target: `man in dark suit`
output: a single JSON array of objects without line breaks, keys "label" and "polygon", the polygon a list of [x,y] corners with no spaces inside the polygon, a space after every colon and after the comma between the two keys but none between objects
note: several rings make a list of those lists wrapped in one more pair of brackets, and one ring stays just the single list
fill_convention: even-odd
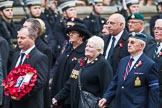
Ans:
[{"label": "man in dark suit", "polygon": [[131,55],[123,58],[122,58],[119,64],[118,70],[111,83],[103,96],[103,97],[99,102],[99,107],[103,107],[106,102],[110,103],[115,97],[115,100],[113,108],[158,108],[159,98],[159,92],[158,73],[158,68],[156,63],[151,59],[143,53],[144,48],[146,44],[147,39],[145,34],[139,33],[135,33],[137,34],[132,34],[128,41],[128,51]]},{"label": "man in dark suit", "polygon": [[145,46],[144,52],[148,50],[150,47],[151,46],[155,43],[155,42],[154,38],[145,32],[144,27],[144,16],[140,13],[133,13],[135,14],[130,14],[132,15],[128,16],[128,27],[130,34],[131,32],[140,33],[144,33],[147,37],[146,48]]},{"label": "man in dark suit", "polygon": [[[127,41],[129,37],[129,35],[126,29],[125,28],[125,19],[121,14],[115,13],[116,14],[112,14],[109,18],[107,22],[107,27],[110,35],[109,35],[105,37],[104,38],[105,42],[104,53],[106,59],[110,60],[111,64],[113,68],[113,70],[114,76],[117,70],[118,64],[121,58],[125,57],[125,56],[129,55],[128,51],[127,50]],[[113,39],[115,39],[114,44],[111,43],[113,43]],[[112,49],[111,47],[112,45]]]},{"label": "man in dark suit", "polygon": [[150,57],[158,64],[159,76],[159,89],[160,95],[159,95],[160,97],[159,108],[161,108],[162,104],[162,19],[157,19],[155,23],[154,30],[154,35],[156,42],[156,44],[149,48],[151,49],[147,52],[145,53]]},{"label": "man in dark suit", "polygon": [[[48,62],[49,71],[50,71],[52,64],[53,66],[54,61],[53,57],[52,52],[49,46],[41,39],[41,35],[45,32],[45,24],[41,19],[37,18],[31,18],[27,19],[23,25],[23,27],[31,28],[31,29],[35,30],[35,31],[37,34],[37,36],[35,40],[35,45],[38,50],[47,56],[49,61]],[[48,82],[49,82],[50,73],[48,71],[48,81],[45,88],[44,93],[45,98],[44,99],[45,104],[44,102],[44,104],[45,108],[50,108],[50,95]]]},{"label": "man in dark suit", "polygon": [[[47,84],[48,65],[48,58],[35,47],[36,32],[33,29],[29,28],[22,28],[18,33],[18,37],[17,35],[18,41],[18,45],[21,50],[20,52],[15,53],[13,60],[12,67],[13,68],[18,66],[22,64],[29,64],[34,68],[36,69],[37,73],[37,80],[34,87],[33,88],[30,92],[20,99],[18,99],[15,97],[11,97],[12,107],[13,108],[44,108],[43,94],[43,90],[45,86],[45,84]],[[22,54],[23,52],[25,55],[24,57],[21,56]],[[27,59],[27,57],[26,55],[29,55]],[[20,58],[22,57],[22,59]]]}]

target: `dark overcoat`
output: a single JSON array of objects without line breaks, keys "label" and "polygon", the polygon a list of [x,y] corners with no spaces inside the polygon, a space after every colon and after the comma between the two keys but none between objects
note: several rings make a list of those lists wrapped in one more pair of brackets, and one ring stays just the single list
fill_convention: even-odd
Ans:
[{"label": "dark overcoat", "polygon": [[53,98],[63,87],[66,81],[68,80],[73,68],[74,68],[78,61],[81,57],[84,57],[85,51],[86,42],[84,42],[75,49],[74,49],[71,47],[70,47],[66,50],[65,51],[57,60],[53,70],[54,70],[54,75],[52,84],[52,88],[51,92],[52,92],[51,94]]},{"label": "dark overcoat", "polygon": [[80,62],[77,64],[73,70],[69,80],[66,83],[64,87],[55,97],[59,102],[60,102],[66,98],[70,96],[71,98],[71,108],[79,108],[80,92],[79,93],[78,83],[78,79],[79,71],[82,67],[82,71],[80,71],[80,75],[81,81],[82,90],[87,91],[95,95],[96,96],[101,97],[105,91],[107,86],[110,82],[112,78],[113,75],[112,70],[110,63],[105,60],[103,56],[104,55],[99,55],[95,60],[89,63],[88,64],[86,60],[83,64],[83,67],[80,63]]}]

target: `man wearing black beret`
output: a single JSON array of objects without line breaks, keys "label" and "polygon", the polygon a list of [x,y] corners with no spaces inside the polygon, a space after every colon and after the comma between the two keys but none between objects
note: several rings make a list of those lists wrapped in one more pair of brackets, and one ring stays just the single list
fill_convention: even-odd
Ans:
[{"label": "man wearing black beret", "polygon": [[100,107],[104,107],[105,103],[110,103],[115,97],[113,108],[158,108],[159,98],[159,92],[158,73],[158,68],[156,63],[151,59],[144,54],[143,51],[145,47],[147,39],[146,35],[145,35],[141,33],[132,33],[129,38],[128,43],[128,51],[130,54],[130,56],[125,57],[120,61],[117,73],[114,77],[104,95],[103,94],[103,98],[99,101],[99,105]]}]

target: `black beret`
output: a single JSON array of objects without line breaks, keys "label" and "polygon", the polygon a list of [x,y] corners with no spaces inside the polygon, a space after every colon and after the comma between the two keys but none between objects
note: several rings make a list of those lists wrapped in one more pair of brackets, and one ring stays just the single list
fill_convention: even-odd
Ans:
[{"label": "black beret", "polygon": [[130,37],[142,40],[145,42],[147,42],[147,36],[146,35],[142,33],[137,33],[133,32],[129,34]]}]

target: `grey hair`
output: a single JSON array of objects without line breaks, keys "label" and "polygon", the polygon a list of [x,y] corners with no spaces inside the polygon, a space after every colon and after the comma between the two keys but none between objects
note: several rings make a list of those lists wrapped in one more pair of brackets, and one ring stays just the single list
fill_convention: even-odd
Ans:
[{"label": "grey hair", "polygon": [[95,36],[92,36],[92,37],[88,39],[88,41],[92,41],[95,45],[96,49],[99,50],[100,53],[103,54],[104,48],[104,41],[101,37],[97,36],[93,35]]},{"label": "grey hair", "polygon": [[144,48],[143,49],[145,48],[146,44],[146,42],[140,39],[136,39],[140,42],[138,43],[144,44]]},{"label": "grey hair", "polygon": [[20,31],[25,30],[26,29],[28,33],[28,35],[31,39],[32,38],[36,39],[37,35],[35,31],[36,30],[34,30],[31,28],[21,28]]},{"label": "grey hair", "polygon": [[[140,39],[138,39],[136,38],[139,43],[144,45],[144,46],[143,50],[145,48],[146,44],[146,42]],[[131,37],[129,38],[133,38],[135,37]]]},{"label": "grey hair", "polygon": [[162,19],[157,19],[155,22],[155,24],[158,23],[162,23]]},{"label": "grey hair", "polygon": [[30,18],[25,21],[26,22],[30,22],[31,24],[31,28],[36,31],[38,31],[38,35],[41,35],[42,30],[41,25],[38,20],[37,20],[34,18]]}]

